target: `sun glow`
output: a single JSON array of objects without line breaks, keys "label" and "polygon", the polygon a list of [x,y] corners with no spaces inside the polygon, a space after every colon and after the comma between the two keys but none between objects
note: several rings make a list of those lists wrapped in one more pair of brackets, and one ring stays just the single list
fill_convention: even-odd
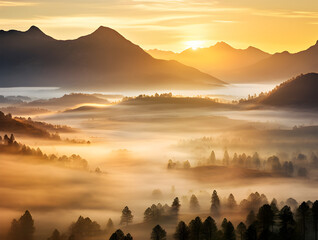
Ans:
[{"label": "sun glow", "polygon": [[189,41],[185,42],[185,44],[187,47],[188,48],[192,48],[193,50],[197,50],[198,48],[202,48],[204,45],[205,41],[199,40],[192,40],[194,41]]}]

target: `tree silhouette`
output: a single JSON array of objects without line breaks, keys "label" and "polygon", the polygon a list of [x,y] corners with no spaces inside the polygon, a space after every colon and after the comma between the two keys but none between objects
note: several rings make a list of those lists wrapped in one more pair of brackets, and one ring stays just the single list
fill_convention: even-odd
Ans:
[{"label": "tree silhouette", "polygon": [[233,194],[231,193],[228,198],[227,201],[227,207],[231,209],[234,209],[237,205],[236,201]]},{"label": "tree silhouette", "polygon": [[119,229],[115,231],[111,236],[109,240],[124,240],[125,235],[124,234],[122,230],[120,229]]},{"label": "tree silhouette", "polygon": [[203,225],[200,217],[197,217],[189,223],[190,236],[190,240],[200,240],[201,238],[201,233],[202,227]]},{"label": "tree silhouette", "polygon": [[133,240],[133,238],[129,232],[124,238],[124,240]]},{"label": "tree silhouette", "polygon": [[236,238],[235,232],[233,224],[232,224],[229,220],[226,224],[224,231],[224,238],[222,239],[227,240],[235,240]]},{"label": "tree silhouette", "polygon": [[260,208],[258,213],[257,215],[257,219],[259,223],[261,232],[260,234],[260,238],[266,240],[264,239],[269,239],[270,235],[270,227],[272,227],[274,222],[274,214],[272,210],[270,205],[266,204]]},{"label": "tree silhouette", "polygon": [[216,160],[215,154],[213,150],[212,151],[209,158],[209,164],[215,164]]},{"label": "tree silhouette", "polygon": [[151,236],[151,240],[165,240],[166,238],[166,231],[163,229],[162,228],[160,225],[156,225],[152,230]]},{"label": "tree silhouette", "polygon": [[286,201],[286,205],[290,206],[292,210],[294,210],[298,207],[298,203],[295,199],[291,198],[288,198]]},{"label": "tree silhouette", "polygon": [[229,164],[229,162],[230,158],[227,150],[225,150],[223,160],[223,165],[228,166]]},{"label": "tree silhouette", "polygon": [[268,158],[267,163],[271,171],[272,170],[274,172],[280,172],[281,170],[281,165],[278,157],[276,156],[272,156]]},{"label": "tree silhouette", "polygon": [[187,225],[182,221],[180,221],[176,228],[176,232],[174,234],[174,239],[177,240],[189,240],[190,231]]},{"label": "tree silhouette", "polygon": [[300,226],[302,234],[302,239],[305,240],[306,240],[306,230],[307,220],[309,212],[309,207],[307,203],[305,202],[304,202],[298,207],[297,212],[297,219],[300,224]]},{"label": "tree silhouette", "polygon": [[114,230],[114,224],[111,218],[109,218],[107,223],[106,226],[105,231],[109,233],[110,232]]},{"label": "tree silhouette", "polygon": [[128,207],[127,205],[122,211],[122,214],[120,224],[123,225],[121,224],[125,224],[127,225],[133,221],[133,216],[131,211]]},{"label": "tree silhouette", "polygon": [[29,211],[27,210],[21,217],[19,220],[20,230],[22,235],[25,240],[31,240],[33,239],[33,235],[35,231],[34,224],[34,220],[33,220],[31,215]]},{"label": "tree silhouette", "polygon": [[221,226],[223,233],[225,232],[228,222],[226,218],[224,218],[221,224]]},{"label": "tree silhouette", "polygon": [[237,153],[234,153],[233,158],[231,163],[235,166],[239,165],[238,164],[238,157]]},{"label": "tree silhouette", "polygon": [[56,229],[55,229],[52,234],[51,237],[48,238],[48,240],[61,240],[61,236],[59,231]]},{"label": "tree silhouette", "polygon": [[210,208],[212,216],[218,217],[220,214],[220,200],[216,191],[217,190],[214,190],[211,198],[211,208]]},{"label": "tree silhouette", "polygon": [[151,209],[151,208],[148,207],[145,211],[144,214],[144,222],[148,222],[153,220],[153,213]]},{"label": "tree silhouette", "polygon": [[200,207],[199,202],[196,196],[193,194],[190,199],[190,208],[191,210],[196,211],[200,210]]},{"label": "tree silhouette", "polygon": [[19,240],[21,239],[20,235],[20,231],[19,222],[15,219],[13,219],[12,223],[11,221],[11,225],[8,235],[8,240]]},{"label": "tree silhouette", "polygon": [[8,239],[11,240],[33,240],[35,230],[34,225],[34,221],[29,211],[27,209],[23,215],[22,215],[18,221],[14,219],[12,222],[11,227],[9,231]]},{"label": "tree silhouette", "polygon": [[277,201],[274,197],[270,204],[272,210],[274,214],[277,214],[279,211],[277,207]]},{"label": "tree silhouette", "polygon": [[210,240],[216,240],[217,238],[217,232],[218,230],[215,222],[214,219],[209,216],[209,217],[205,218],[207,219],[203,222],[202,229],[202,233],[203,239]]},{"label": "tree silhouette", "polygon": [[240,238],[240,240],[244,240],[245,239],[246,231],[247,231],[246,226],[243,222],[240,222],[237,227],[236,231]]},{"label": "tree silhouette", "polygon": [[251,224],[248,228],[246,232],[246,240],[257,240],[257,230],[255,224]]},{"label": "tree silhouette", "polygon": [[318,201],[316,200],[313,204],[312,209],[313,223],[313,227],[315,239],[316,240],[318,239],[317,237],[318,233],[317,234],[318,228],[317,224],[318,226]]},{"label": "tree silhouette", "polygon": [[180,207],[181,206],[179,201],[178,197],[176,197],[173,202],[171,208],[171,213],[174,215],[178,215]]},{"label": "tree silhouette", "polygon": [[294,222],[293,214],[289,206],[284,206],[279,213],[280,224],[279,235],[280,239],[289,240],[291,240],[295,239],[295,220]]},{"label": "tree silhouette", "polygon": [[252,161],[253,165],[254,168],[259,169],[261,164],[260,161],[259,155],[256,151],[252,157]]},{"label": "tree silhouette", "polygon": [[100,226],[97,222],[93,221],[89,218],[88,217],[84,218],[81,216],[80,216],[77,221],[70,226],[70,229],[71,235],[74,235],[75,239],[82,239],[88,237],[96,236],[97,235],[101,232],[100,227]]}]

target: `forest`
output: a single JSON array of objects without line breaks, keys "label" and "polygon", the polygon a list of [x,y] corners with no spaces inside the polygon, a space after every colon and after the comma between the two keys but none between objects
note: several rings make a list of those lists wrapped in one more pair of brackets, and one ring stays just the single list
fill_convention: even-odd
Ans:
[{"label": "forest", "polygon": [[[134,239],[132,234],[129,233],[129,226],[140,227],[144,229],[152,228],[148,239],[153,240],[164,240],[168,239],[183,240],[307,240],[312,239],[316,240],[318,235],[318,200],[299,203],[294,199],[290,198],[285,201],[278,203],[275,197],[270,203],[264,194],[252,193],[238,204],[235,199],[234,195],[230,194],[226,200],[221,200],[216,190],[214,190],[211,197],[211,204],[209,210],[205,210],[206,214],[201,214],[188,221],[179,220],[182,206],[177,196],[170,205],[154,204],[144,211],[144,219],[142,223],[135,223],[133,213],[128,206],[124,207],[121,214],[120,222],[114,223],[110,217],[106,225],[102,226],[88,217],[79,216],[75,222],[71,223],[65,232],[61,232],[57,229],[54,229],[50,236],[46,240],[72,240],[95,239],[124,240],[130,240]],[[13,219],[6,238],[8,240],[33,240],[36,229],[36,220],[33,219],[30,211],[26,210],[24,214],[18,219]],[[195,216],[200,209],[200,204],[198,198],[194,195],[192,195],[189,202],[189,208]],[[167,225],[167,222],[175,230],[167,232],[161,225]],[[238,213],[242,217],[238,220],[231,221],[231,216]]]}]

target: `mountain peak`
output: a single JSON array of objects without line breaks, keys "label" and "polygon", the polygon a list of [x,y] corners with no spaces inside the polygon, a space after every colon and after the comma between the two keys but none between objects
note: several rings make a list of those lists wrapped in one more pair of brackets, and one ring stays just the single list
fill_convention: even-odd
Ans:
[{"label": "mountain peak", "polygon": [[39,28],[33,25],[24,33],[35,35],[33,36],[46,36]]},{"label": "mountain peak", "polygon": [[28,31],[22,32],[24,36],[35,38],[43,39],[42,38],[50,39],[52,38],[48,36],[37,27],[33,25],[27,30]]},{"label": "mountain peak", "polygon": [[115,30],[111,28],[103,26],[101,26],[92,33],[88,35],[88,36],[92,37],[96,39],[106,39],[110,40],[121,39],[125,39],[122,35]]},{"label": "mountain peak", "polygon": [[106,34],[111,35],[109,34],[119,35],[121,36],[118,32],[111,28],[103,26],[101,26],[92,33],[95,35],[104,35]]},{"label": "mountain peak", "polygon": [[42,34],[42,31],[37,27],[33,25],[25,32],[41,32]]},{"label": "mountain peak", "polygon": [[230,45],[223,41],[219,41],[221,42],[217,42],[214,46],[214,47],[221,48],[232,48]]}]

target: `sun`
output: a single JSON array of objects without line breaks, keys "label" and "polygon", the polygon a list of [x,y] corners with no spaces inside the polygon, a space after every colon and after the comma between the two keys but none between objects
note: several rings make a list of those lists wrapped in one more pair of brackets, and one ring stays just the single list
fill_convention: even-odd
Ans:
[{"label": "sun", "polygon": [[194,40],[190,41],[186,41],[185,44],[187,48],[192,48],[193,50],[197,50],[198,48],[202,48],[204,44],[204,41],[200,40]]}]

